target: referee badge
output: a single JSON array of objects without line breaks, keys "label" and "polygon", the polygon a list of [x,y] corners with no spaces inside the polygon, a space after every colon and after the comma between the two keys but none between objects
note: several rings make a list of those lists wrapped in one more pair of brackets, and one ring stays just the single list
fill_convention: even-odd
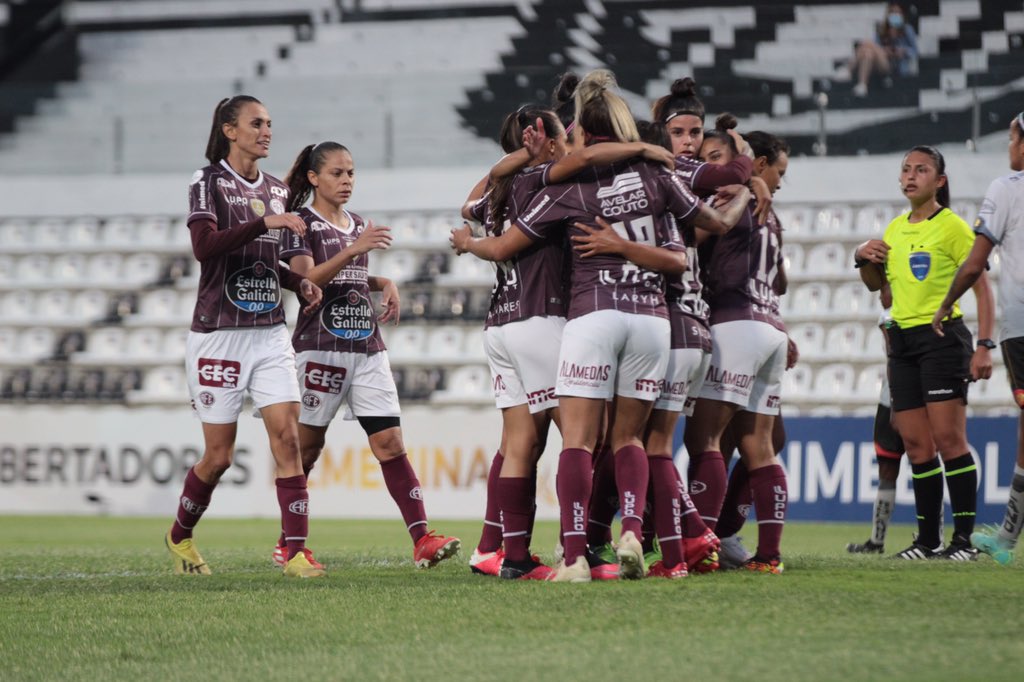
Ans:
[{"label": "referee badge", "polygon": [[929,252],[923,251],[912,252],[909,256],[909,263],[911,271],[915,278],[919,281],[924,281],[929,273],[931,261],[931,256]]}]

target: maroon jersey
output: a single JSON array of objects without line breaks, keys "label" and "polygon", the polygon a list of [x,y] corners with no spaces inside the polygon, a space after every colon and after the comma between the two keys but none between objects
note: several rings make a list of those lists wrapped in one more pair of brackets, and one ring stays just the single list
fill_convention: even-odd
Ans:
[{"label": "maroon jersey", "polygon": [[[709,307],[702,294],[702,276],[696,240],[695,228],[691,225],[683,228],[680,232],[687,254],[688,269],[679,276],[666,277],[666,298],[671,326],[671,349],[698,348],[707,352],[712,351],[709,327]],[[664,219],[674,221],[674,217],[670,215]]]},{"label": "maroon jersey", "polygon": [[[223,328],[247,328],[285,323],[279,269],[278,234],[269,232],[224,255],[201,262],[199,289],[191,330],[204,333]],[[250,183],[237,174],[224,160],[194,172],[189,190],[189,214],[186,222],[209,221],[216,223],[217,231],[231,230],[269,215],[283,214],[288,197],[288,187],[277,179],[261,172],[254,183]]]},{"label": "maroon jersey", "polygon": [[712,325],[735,320],[752,320],[765,322],[785,332],[779,309],[779,277],[782,267],[782,237],[781,226],[773,210],[765,224],[757,224],[753,213],[756,201],[752,200],[737,225],[716,240],[707,269],[708,300],[711,308],[710,320]]},{"label": "maroon jersey", "polygon": [[[497,326],[537,316],[566,316],[568,300],[568,265],[564,233],[558,232],[541,238],[509,260],[496,263],[496,280],[492,290],[491,299],[485,327]],[[515,222],[537,192],[547,185],[547,173],[551,163],[525,168],[514,178],[506,201],[506,219],[503,225],[495,225],[492,219],[489,202],[484,202],[483,208],[473,210],[474,217],[481,215],[487,235],[497,236]]]},{"label": "maroon jersey", "polygon": [[[323,289],[323,304],[310,315],[300,311],[293,338],[293,346],[297,352],[311,350],[371,354],[385,350],[371,300],[368,278],[368,254],[360,254],[341,269]],[[307,225],[307,232],[302,238],[289,231],[282,233],[281,259],[286,260],[299,255],[312,256],[315,266],[324,263],[355,242],[366,226],[361,216],[344,211],[349,221],[349,228],[345,230],[331,223],[313,209],[306,207],[297,212]]]},{"label": "maroon jersey", "polygon": [[751,177],[753,169],[752,161],[746,156],[737,154],[731,162],[725,165],[708,164],[685,156],[676,156],[675,172],[683,181],[698,197],[705,198],[715,193],[720,186],[735,184],[747,184]]},{"label": "maroon jersey", "polygon": [[[594,224],[594,216],[602,216],[622,238],[638,243],[681,251],[685,249],[675,225],[662,218],[668,212],[687,225],[698,209],[698,200],[675,174],[661,166],[638,159],[633,159],[602,167],[586,169],[574,177],[575,182],[547,187],[539,191],[515,225],[535,241],[567,230],[570,236],[586,234],[572,223]],[[610,309],[629,313],[668,317],[664,294],[664,279],[660,273],[645,270],[617,255],[601,255],[583,258],[572,248],[570,320],[594,311]]]}]

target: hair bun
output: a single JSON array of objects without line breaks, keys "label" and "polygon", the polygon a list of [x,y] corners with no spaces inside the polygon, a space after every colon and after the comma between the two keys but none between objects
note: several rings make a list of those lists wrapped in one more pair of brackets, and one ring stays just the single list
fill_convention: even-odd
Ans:
[{"label": "hair bun", "polygon": [[738,125],[738,121],[736,117],[728,112],[720,114],[716,119],[715,124],[716,129],[724,132],[730,130],[736,129]]},{"label": "hair bun", "polygon": [[693,97],[697,95],[697,85],[693,78],[689,77],[684,77],[673,82],[670,89],[671,94],[675,97]]},{"label": "hair bun", "polygon": [[580,78],[577,74],[570,72],[563,74],[553,93],[553,101],[555,105],[566,102],[571,100],[580,81]]}]

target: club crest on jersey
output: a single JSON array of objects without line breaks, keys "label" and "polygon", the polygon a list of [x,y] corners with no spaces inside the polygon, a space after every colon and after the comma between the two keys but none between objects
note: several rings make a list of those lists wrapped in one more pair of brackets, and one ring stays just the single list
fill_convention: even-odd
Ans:
[{"label": "club crest on jersey", "polygon": [[321,317],[322,326],[332,335],[345,340],[363,340],[371,336],[375,327],[373,309],[369,300],[355,291],[350,291],[343,296],[334,299],[322,308]]},{"label": "club crest on jersey", "polygon": [[253,266],[239,270],[228,276],[225,287],[225,294],[232,304],[243,311],[257,314],[269,312],[277,308],[280,304],[282,299],[278,275],[275,269],[267,267],[263,262],[257,261]]},{"label": "club crest on jersey", "polygon": [[270,207],[272,211],[276,214],[282,214],[286,211],[283,202],[279,199],[275,198],[270,201]]},{"label": "club crest on jersey", "polygon": [[255,214],[260,217],[264,216],[266,212],[266,207],[263,201],[255,198],[251,198],[249,202],[252,209]]},{"label": "club crest on jersey", "polygon": [[909,263],[911,271],[915,278],[919,281],[924,281],[929,274],[931,262],[931,253],[924,251],[912,252],[909,256]]}]

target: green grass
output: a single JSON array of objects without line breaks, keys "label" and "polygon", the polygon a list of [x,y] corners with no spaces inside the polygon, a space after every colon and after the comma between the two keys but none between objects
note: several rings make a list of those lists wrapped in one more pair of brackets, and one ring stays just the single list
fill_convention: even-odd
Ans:
[{"label": "green grass", "polygon": [[[464,556],[429,571],[416,571],[411,564],[411,545],[399,521],[313,521],[316,555],[332,570],[327,580],[286,581],[268,561],[277,526],[271,521],[204,520],[196,539],[216,575],[175,577],[161,541],[169,520],[0,516],[0,680],[154,680],[557,679],[634,680],[1020,679],[1024,658],[1020,627],[1024,612],[1024,568],[1021,563],[1003,569],[984,556],[974,564],[899,562],[883,557],[847,556],[845,542],[866,538],[867,525],[789,524],[784,539],[786,573],[781,576],[729,573],[670,581],[579,585],[504,582],[472,575],[464,561],[480,533],[477,523],[437,523],[438,528],[464,538]],[[554,545],[555,525],[540,524],[535,545],[544,554]],[[889,550],[909,544],[910,528],[892,529]]]}]

